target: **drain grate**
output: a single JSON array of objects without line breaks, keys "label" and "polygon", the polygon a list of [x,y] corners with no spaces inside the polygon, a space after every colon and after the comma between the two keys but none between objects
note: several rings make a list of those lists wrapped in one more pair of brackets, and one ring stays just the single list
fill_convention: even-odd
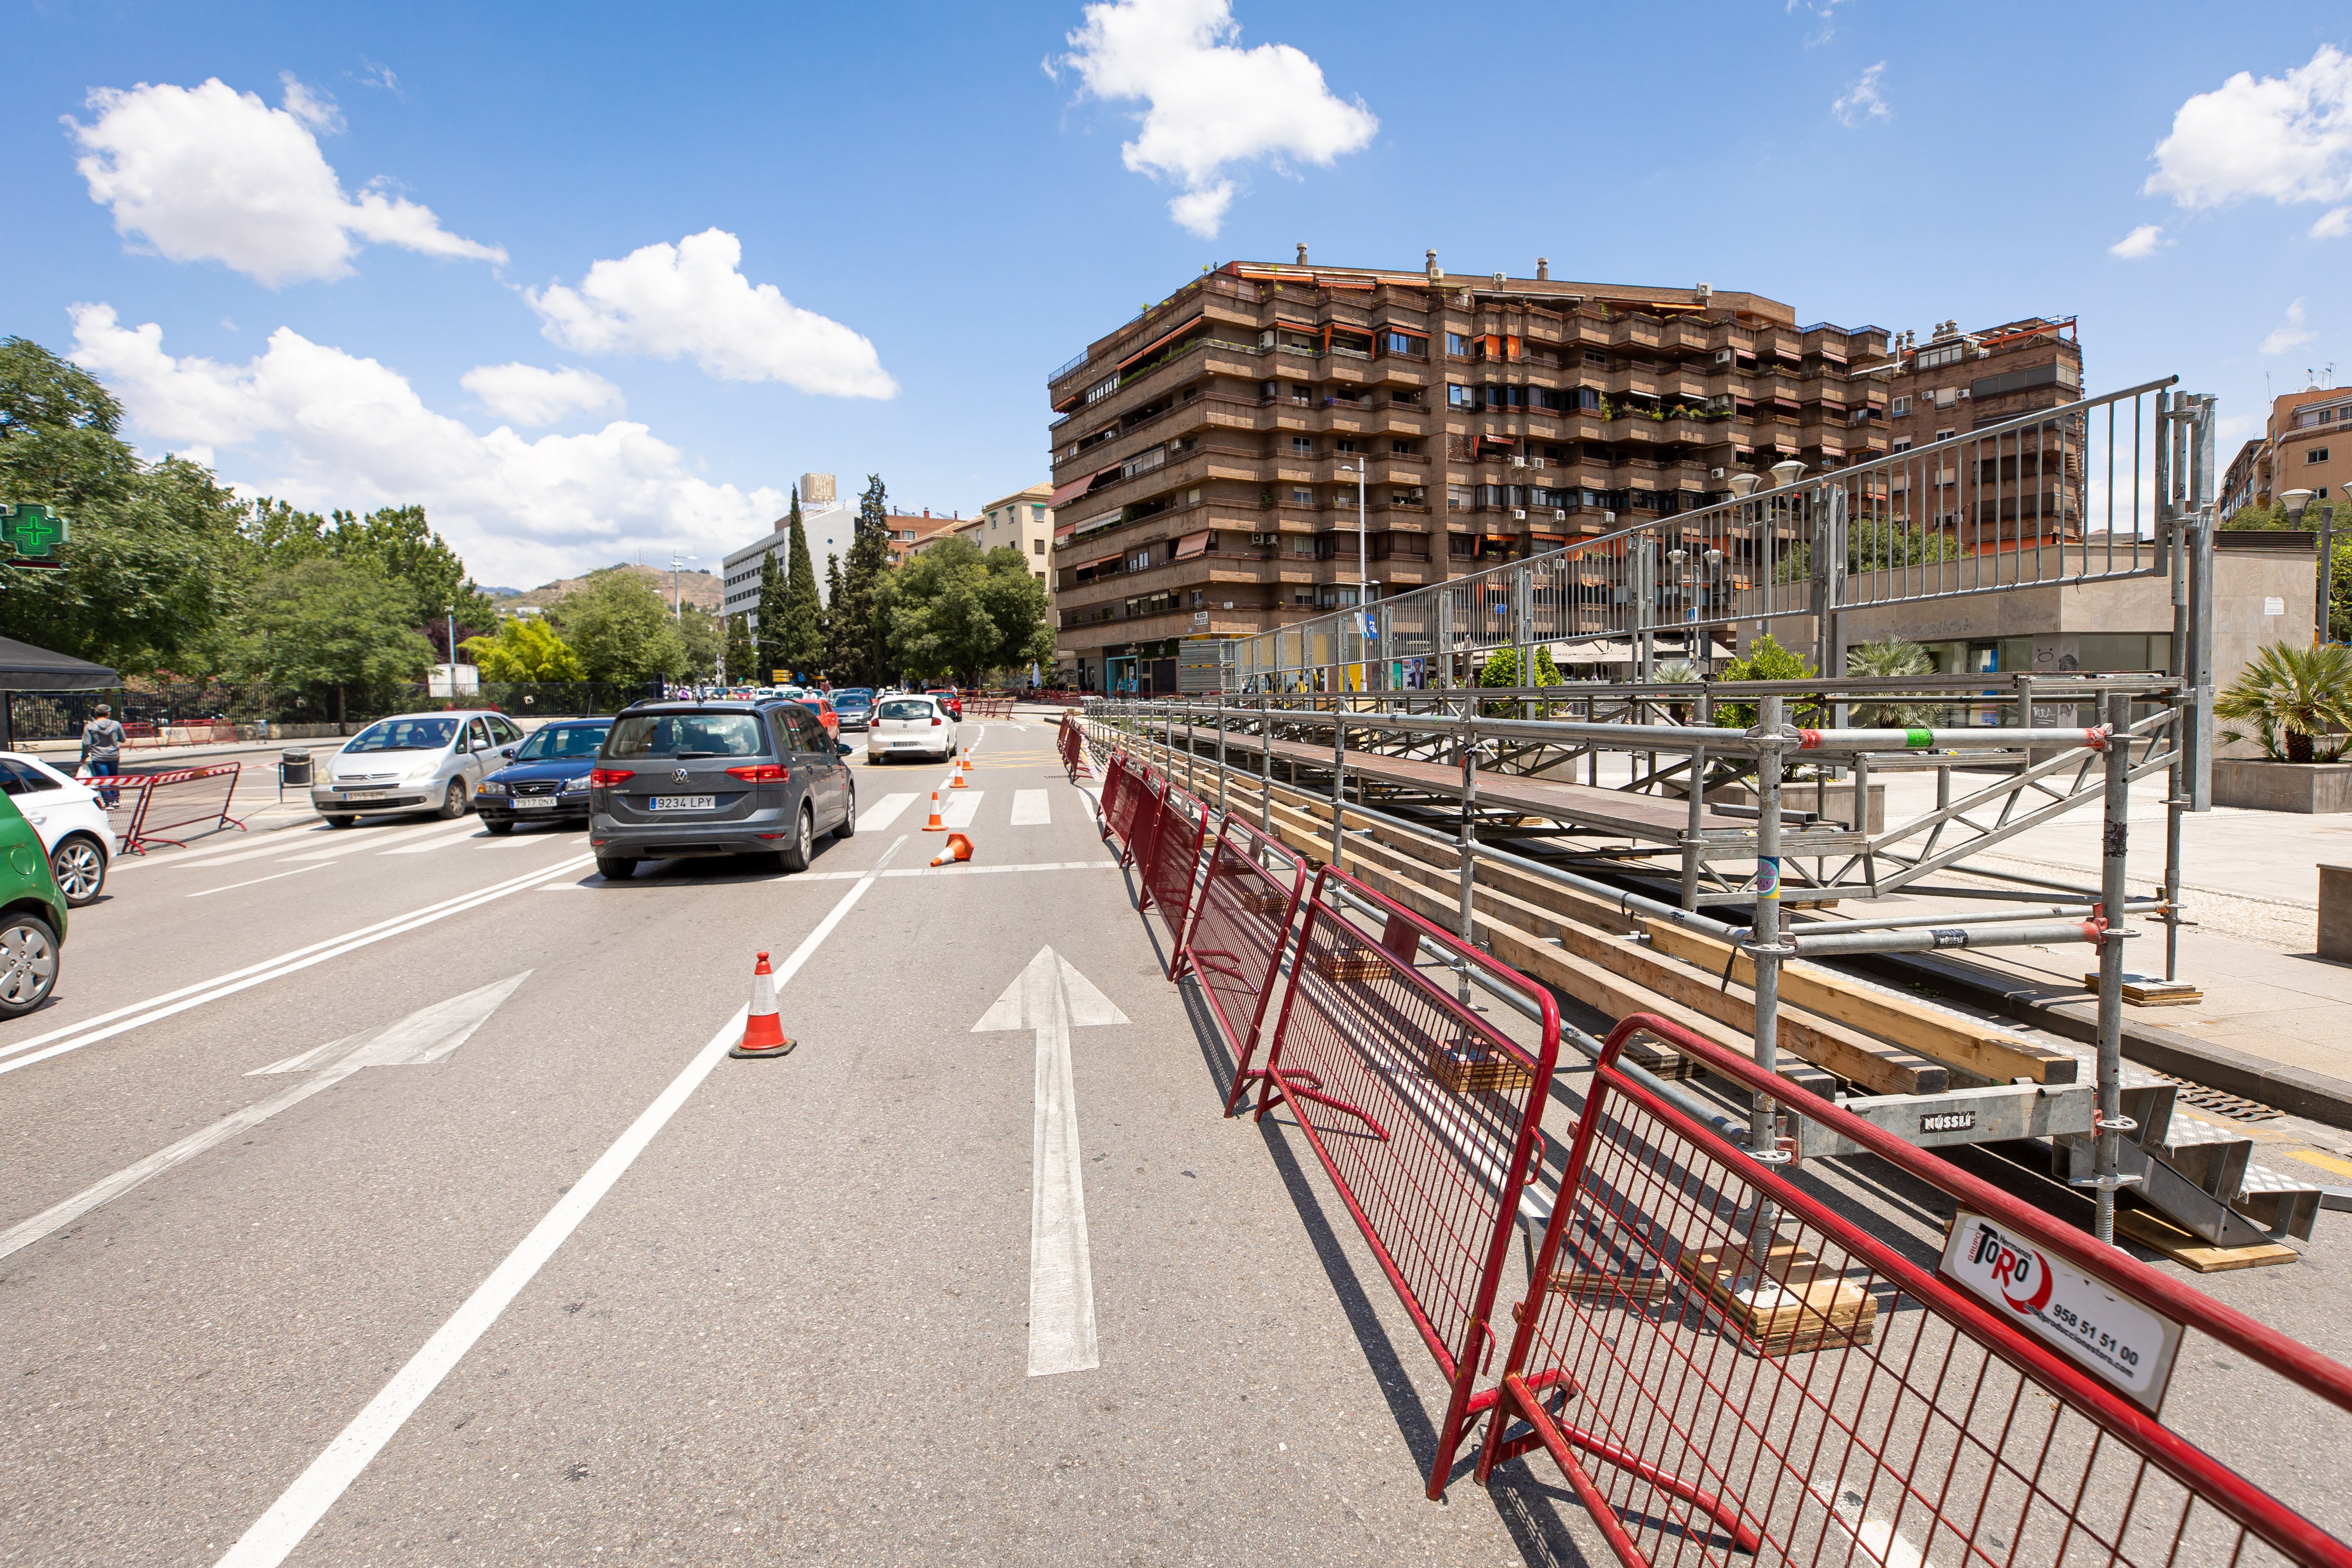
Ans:
[{"label": "drain grate", "polygon": [[2176,1099],[2181,1104],[2243,1122],[2259,1122],[2280,1118],[2284,1113],[2271,1106],[2207,1086],[2195,1083],[2166,1074],[2156,1074],[2180,1086]]}]

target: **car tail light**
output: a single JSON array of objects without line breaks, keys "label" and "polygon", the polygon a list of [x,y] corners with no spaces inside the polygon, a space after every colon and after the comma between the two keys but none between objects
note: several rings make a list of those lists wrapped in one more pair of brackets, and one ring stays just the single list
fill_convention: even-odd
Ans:
[{"label": "car tail light", "polygon": [[730,776],[752,783],[784,782],[790,779],[789,768],[776,764],[758,764],[734,767],[725,769]]},{"label": "car tail light", "polygon": [[612,788],[634,777],[634,771],[626,769],[611,769],[599,768],[592,769],[589,775],[590,788]]},{"label": "car tail light", "polygon": [[931,726],[936,727],[941,726],[944,722],[942,718],[935,715],[930,721]]}]

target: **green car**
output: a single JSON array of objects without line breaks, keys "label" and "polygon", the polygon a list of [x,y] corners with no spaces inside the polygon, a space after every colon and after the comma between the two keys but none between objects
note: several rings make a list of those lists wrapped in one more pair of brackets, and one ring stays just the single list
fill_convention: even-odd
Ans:
[{"label": "green car", "polygon": [[11,799],[0,794],[0,1019],[16,1018],[33,1011],[48,1000],[57,981],[67,928],[68,904],[57,883],[40,838]]}]

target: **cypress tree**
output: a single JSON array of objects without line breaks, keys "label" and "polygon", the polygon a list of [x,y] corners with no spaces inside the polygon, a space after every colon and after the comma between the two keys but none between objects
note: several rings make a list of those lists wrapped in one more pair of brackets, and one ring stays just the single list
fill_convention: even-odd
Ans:
[{"label": "cypress tree", "polygon": [[789,622],[785,576],[772,550],[762,556],[756,618],[758,664],[753,678],[757,684],[769,684],[774,671],[790,668],[785,632]]},{"label": "cypress tree", "polygon": [[754,679],[757,664],[747,614],[739,612],[727,618],[724,653],[726,678],[730,682],[747,682]]},{"label": "cypress tree", "polygon": [[838,555],[828,558],[824,607],[821,618],[825,666],[837,684],[855,681],[854,661],[845,644],[843,636],[845,622],[843,601],[844,591]]},{"label": "cypress tree", "polygon": [[822,620],[823,603],[814,574],[796,486],[788,516],[787,574],[785,591],[784,641],[788,664],[795,671],[796,678],[809,679],[825,664]]},{"label": "cypress tree", "polygon": [[837,608],[840,622],[839,643],[856,683],[878,685],[887,668],[879,607],[885,575],[889,569],[886,490],[879,475],[872,475],[862,496]]}]

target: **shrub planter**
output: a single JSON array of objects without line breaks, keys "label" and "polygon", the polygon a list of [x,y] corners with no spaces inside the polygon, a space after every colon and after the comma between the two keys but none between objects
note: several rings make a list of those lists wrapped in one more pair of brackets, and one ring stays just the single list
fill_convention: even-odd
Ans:
[{"label": "shrub planter", "polygon": [[2352,762],[2313,763],[2216,758],[2212,764],[2213,803],[2223,806],[2305,813],[2352,813]]}]

